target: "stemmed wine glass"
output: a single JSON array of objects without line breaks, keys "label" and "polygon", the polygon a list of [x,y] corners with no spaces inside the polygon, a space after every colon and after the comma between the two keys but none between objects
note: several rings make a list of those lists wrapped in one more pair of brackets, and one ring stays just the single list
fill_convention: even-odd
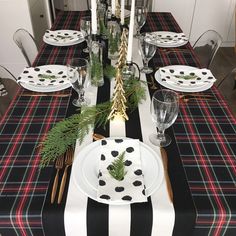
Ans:
[{"label": "stemmed wine glass", "polygon": [[82,17],[80,21],[80,30],[82,33],[87,43],[87,48],[83,49],[84,52],[89,53],[89,50],[91,38],[91,17],[89,16],[84,16],[86,17]]},{"label": "stemmed wine glass", "polygon": [[161,90],[157,90],[153,95],[150,110],[152,119],[158,129],[158,133],[152,134],[149,137],[151,143],[157,146],[162,147],[168,146],[171,142],[171,138],[166,134],[164,133],[166,129],[172,125],[175,121],[178,115],[179,102],[178,101],[178,94],[171,90],[165,89]]},{"label": "stemmed wine glass", "polygon": [[87,105],[91,102],[90,101],[84,97],[85,92],[84,88],[88,86],[89,84],[88,64],[88,62],[86,59],[80,58],[74,58],[70,59],[67,65],[67,74],[70,82],[73,88],[78,94],[78,99],[74,99],[72,102],[73,105],[79,107]]},{"label": "stemmed wine glass", "polygon": [[143,63],[144,65],[142,69],[141,67],[141,72],[148,74],[153,72],[153,69],[147,66],[149,61],[154,55],[156,51],[156,46],[151,43],[151,39],[149,37],[147,33],[142,33],[141,35],[140,33],[139,42],[140,52],[143,59]]},{"label": "stemmed wine glass", "polygon": [[137,25],[137,30],[136,37],[137,39],[140,35],[140,31],[143,25],[145,24],[147,15],[147,7],[143,6],[139,6],[135,8],[135,17]]}]

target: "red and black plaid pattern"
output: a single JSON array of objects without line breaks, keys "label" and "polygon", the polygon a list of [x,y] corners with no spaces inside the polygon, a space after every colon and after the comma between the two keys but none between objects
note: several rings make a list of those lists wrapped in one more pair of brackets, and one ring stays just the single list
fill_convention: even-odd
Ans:
[{"label": "red and black plaid pattern", "polygon": [[[42,222],[42,209],[45,199],[51,175],[52,165],[42,170],[39,169],[40,157],[40,149],[39,145],[44,139],[48,132],[54,124],[65,118],[66,112],[68,108],[69,98],[53,97],[27,97],[21,96],[25,90],[21,89],[14,99],[5,115],[1,121],[0,132],[0,230],[0,234],[5,235],[43,235]],[[59,64],[66,65],[68,59],[72,57],[79,57],[85,44],[81,44],[69,47],[54,47],[43,43],[38,56],[35,61],[34,65]],[[86,13],[77,14],[67,12],[59,15],[54,25],[54,29],[79,29],[80,16]],[[56,93],[62,94],[70,92],[70,89]]]},{"label": "red and black plaid pattern", "polygon": [[[179,117],[173,127],[180,154],[197,211],[197,217],[195,235],[234,235],[236,226],[236,212],[235,199],[236,195],[235,180],[236,165],[235,156],[236,152],[235,137],[235,120],[227,105],[218,90],[214,87],[207,92],[215,95],[216,101],[197,101],[186,104],[181,104]],[[45,199],[51,174],[51,166],[40,171],[38,167],[40,158],[38,145],[44,138],[50,128],[57,122],[64,118],[69,105],[68,98],[48,97],[24,97],[19,95],[25,90],[21,89],[17,95],[2,120],[0,128],[0,154],[1,158],[0,167],[0,234],[5,235],[43,235],[42,222],[42,209]],[[69,57],[76,56],[81,56],[81,44],[68,47],[55,47],[43,44],[34,65],[55,64],[66,64]],[[155,67],[173,64],[182,64],[195,66],[199,65],[189,44],[183,47],[189,48],[190,52],[166,54],[158,50],[152,62]],[[181,31],[170,13],[150,13],[143,30],[148,31],[162,30]],[[59,14],[53,29],[79,29],[79,17],[82,13],[74,12],[65,12]],[[61,91],[64,93],[69,91]]]},{"label": "red and black plaid pattern", "polygon": [[[179,115],[177,120],[173,126],[175,136],[189,185],[196,209],[197,217],[195,231],[195,235],[236,235],[236,134],[236,121],[224,99],[216,87],[202,93],[208,93],[214,95],[215,101],[197,101],[186,103],[181,103]],[[199,62],[195,56],[189,43],[182,47],[190,49],[190,52],[166,53],[158,50],[152,62],[154,67],[170,65],[181,65],[200,66]],[[153,31],[164,30],[168,31],[181,32],[180,28],[170,13],[157,14],[155,13],[150,13],[146,24],[143,31]]]}]

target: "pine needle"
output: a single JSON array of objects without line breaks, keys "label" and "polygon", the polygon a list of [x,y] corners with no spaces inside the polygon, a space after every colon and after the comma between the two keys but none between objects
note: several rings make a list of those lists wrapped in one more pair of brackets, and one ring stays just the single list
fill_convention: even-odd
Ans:
[{"label": "pine needle", "polygon": [[124,151],[112,162],[111,167],[109,170],[109,174],[115,179],[119,181],[123,180],[125,175],[127,174],[127,171],[125,171],[125,166],[124,161],[125,151]]}]

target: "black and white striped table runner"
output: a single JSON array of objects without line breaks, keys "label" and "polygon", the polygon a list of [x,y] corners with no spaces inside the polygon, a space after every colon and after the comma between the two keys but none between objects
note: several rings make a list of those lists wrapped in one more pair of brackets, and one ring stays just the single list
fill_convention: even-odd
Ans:
[{"label": "black and white striped table runner", "polygon": [[[195,217],[193,203],[187,185],[182,165],[178,155],[178,150],[174,141],[167,150],[169,155],[170,170],[170,176],[173,187],[174,195],[174,206],[169,200],[165,180],[159,189],[149,198],[147,203],[137,203],[129,205],[116,206],[99,203],[85,196],[76,186],[72,178],[70,178],[69,186],[66,201],[64,206],[55,206],[54,211],[57,207],[62,209],[60,213],[56,217],[60,223],[56,225],[58,235],[81,236],[155,236],[162,235],[166,236],[171,235],[189,235],[195,222]],[[137,110],[129,115],[129,120],[121,125],[111,121],[106,130],[100,129],[95,129],[95,132],[100,133],[107,137],[111,136],[115,137],[122,136],[139,139],[150,146],[160,154],[160,150],[149,142],[148,138],[149,134],[155,130],[155,126],[151,120],[150,111],[150,94],[148,88],[146,89],[147,97],[146,101],[139,105]],[[107,80],[103,87],[90,89],[91,99],[91,104],[97,104],[108,100],[113,92],[114,81],[110,84]],[[75,157],[80,150],[85,146],[92,142],[92,129],[90,133],[86,138],[82,145],[76,144]],[[141,59],[137,51],[133,49],[135,61],[140,65]],[[46,231],[50,231],[54,226],[49,224],[48,217],[44,218],[47,226],[45,232],[48,235]],[[141,79],[146,81],[146,76],[142,75]],[[45,204],[49,207],[47,212],[49,213],[50,209],[50,204]],[[72,167],[71,175],[76,170]],[[135,39],[134,44],[137,49],[137,43]],[[169,131],[174,139],[171,129]],[[51,218],[56,213],[51,213]],[[175,158],[171,161],[170,158]]]}]

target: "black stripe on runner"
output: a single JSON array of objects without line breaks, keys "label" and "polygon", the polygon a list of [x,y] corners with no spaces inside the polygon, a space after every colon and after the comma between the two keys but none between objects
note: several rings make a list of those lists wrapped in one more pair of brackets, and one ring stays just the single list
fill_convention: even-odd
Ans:
[{"label": "black stripe on runner", "polygon": [[[177,145],[175,139],[174,133],[172,127],[169,127],[165,132],[172,138],[172,142],[169,146],[165,147],[167,153],[168,159],[168,172],[170,179],[172,187],[173,192],[175,215],[175,222],[173,232],[173,236],[179,236],[179,235],[183,236],[187,236],[192,235],[194,228],[196,220],[196,214],[194,205],[193,201],[187,181]],[[149,92],[151,97],[156,90],[150,89],[151,84],[151,80],[150,76],[147,76],[147,80],[149,83]],[[160,89],[160,85],[155,81],[155,85]],[[153,61],[151,59],[151,65],[152,63]]]},{"label": "black stripe on runner", "polygon": [[[108,236],[109,230],[108,231],[109,219],[109,207],[107,204],[103,204],[96,201],[90,198],[88,198],[87,211],[87,236]],[[107,101],[110,100],[110,81],[106,78],[103,86],[98,88],[97,99],[97,104],[99,104]],[[109,137],[109,123],[108,125],[107,123],[105,131],[102,127],[95,127],[94,132],[97,133],[101,134],[106,137]]]},{"label": "black stripe on runner", "polygon": [[[130,236],[150,236],[152,231],[152,226],[153,220],[152,215],[153,215],[151,199],[149,196],[148,201],[149,202],[143,203],[137,203],[131,204],[131,223]],[[129,119],[126,123],[126,137],[135,138],[133,139],[138,139],[141,141],[143,140],[141,131],[141,127],[139,114],[139,110],[137,109],[131,113],[127,112]]]}]

